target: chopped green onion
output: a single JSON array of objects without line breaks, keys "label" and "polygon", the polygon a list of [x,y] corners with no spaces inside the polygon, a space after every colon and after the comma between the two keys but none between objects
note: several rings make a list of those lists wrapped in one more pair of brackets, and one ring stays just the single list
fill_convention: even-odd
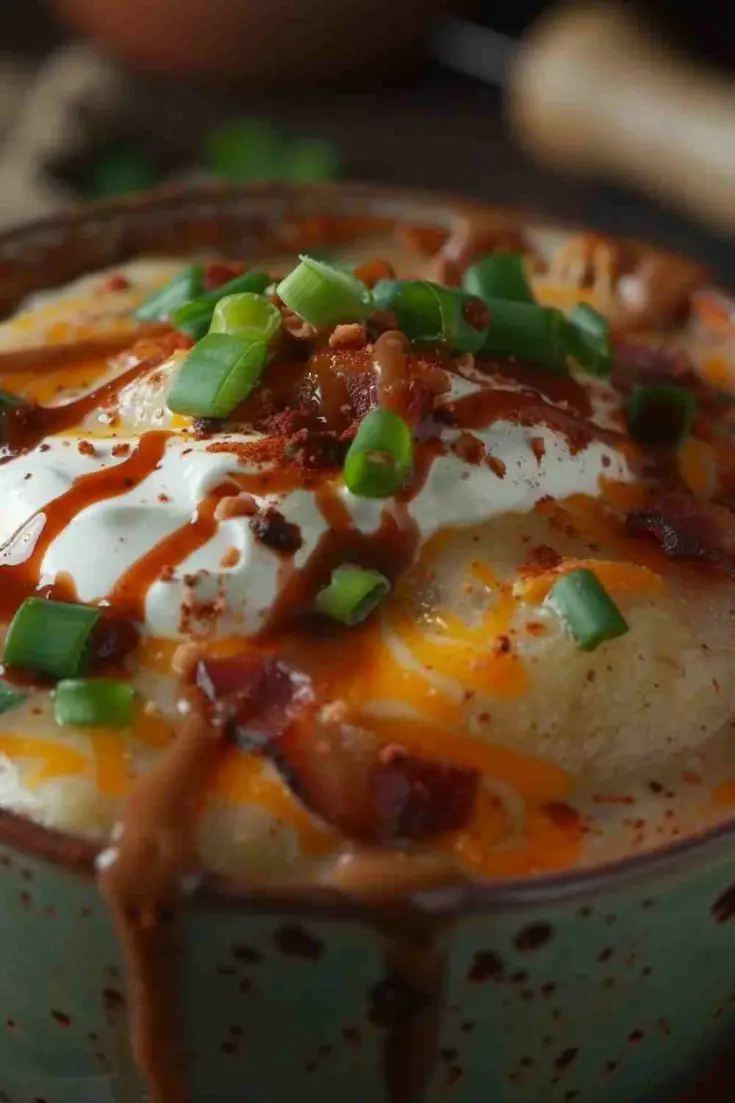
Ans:
[{"label": "chopped green onion", "polygon": [[243,292],[262,293],[272,282],[270,277],[262,272],[254,270],[237,277],[216,289],[201,295],[173,311],[171,318],[173,326],[178,330],[187,334],[197,340],[206,335],[211,324],[214,310],[218,302],[226,297]]},{"label": "chopped green onion", "polygon": [[284,178],[286,153],[283,137],[279,130],[267,122],[259,120],[239,120],[235,119],[218,126],[208,135],[205,145],[205,159],[208,167],[216,174],[236,181],[275,180]]},{"label": "chopped green onion", "polygon": [[166,403],[173,412],[193,417],[225,418],[251,393],[259,378],[267,359],[267,349],[264,341],[250,341],[244,338],[222,333],[211,333],[196,344],[176,373]]},{"label": "chopped green onion", "polygon": [[225,333],[268,343],[276,336],[282,325],[281,313],[275,305],[263,296],[250,293],[241,293],[227,296],[219,301],[215,307],[209,333]]},{"label": "chopped green onion", "polygon": [[315,607],[318,612],[348,626],[354,626],[364,621],[377,607],[390,591],[390,584],[387,578],[379,572],[349,565],[342,565],[332,572],[330,583],[318,593],[315,602]]},{"label": "chopped green onion", "polygon": [[[374,286],[373,295],[376,307],[395,313],[400,330],[414,343],[435,343],[443,340],[454,353],[479,352],[486,338],[489,324],[484,305],[474,296],[427,281],[381,280]],[[479,328],[473,321],[473,311],[479,314]]]},{"label": "chopped green onion", "polygon": [[277,292],[282,301],[297,315],[316,327],[332,327],[342,323],[365,321],[372,309],[372,296],[366,285],[354,276],[344,270],[302,254],[300,258],[301,263],[278,285]]},{"label": "chopped green onion", "polygon": [[377,309],[390,311],[395,314],[401,331],[412,341],[420,343],[432,343],[442,340],[442,318],[441,303],[436,285],[428,281],[387,279],[378,281],[373,290],[373,298]]},{"label": "chopped green onion", "polygon": [[587,304],[579,303],[570,314],[571,332],[571,355],[578,364],[592,374],[608,377],[612,371],[613,357],[613,349],[610,324],[604,316]]},{"label": "chopped green onion", "polygon": [[0,444],[6,443],[9,436],[9,422],[13,415],[19,413],[23,408],[28,406],[27,402],[19,396],[5,391],[0,390]]},{"label": "chopped green onion", "polygon": [[486,302],[497,298],[534,304],[536,301],[527,277],[523,254],[508,252],[497,252],[488,255],[467,269],[463,277],[462,284],[465,290]]},{"label": "chopped green onion", "polygon": [[647,386],[635,386],[628,396],[625,410],[626,420],[631,438],[640,443],[648,445],[676,445],[689,434],[697,409],[696,397],[684,388],[671,384]]},{"label": "chopped green onion", "polygon": [[19,691],[15,687],[4,681],[0,681],[0,714],[4,713],[12,709],[21,705],[28,697],[27,693]]},{"label": "chopped green onion", "polygon": [[186,268],[141,305],[135,312],[134,317],[140,321],[165,321],[179,308],[201,294],[203,289],[203,267],[199,265],[193,265]]},{"label": "chopped green onion", "polygon": [[490,324],[482,352],[490,354],[499,354],[533,361],[558,371],[566,371],[566,359],[570,351],[570,324],[562,312],[556,309],[509,300],[495,299],[487,302],[490,313]]},{"label": "chopped green onion", "polygon": [[289,179],[295,182],[318,182],[338,179],[341,173],[340,155],[332,144],[322,139],[303,139],[293,142],[287,152],[287,174]]},{"label": "chopped green onion", "polygon": [[96,679],[69,679],[58,682],[54,696],[54,717],[57,724],[91,727],[126,727],[132,723],[134,691],[132,683],[117,679],[100,678]]},{"label": "chopped green onion", "polygon": [[413,465],[413,441],[410,428],[400,416],[388,410],[374,409],[364,418],[347,453],[344,466],[344,481],[349,490],[357,496],[371,498],[387,498],[401,489],[411,473]]},{"label": "chopped green onion", "polygon": [[82,605],[28,597],[19,607],[9,627],[6,638],[3,659],[9,665],[31,669],[59,678],[75,676],[83,672],[88,662],[90,637],[100,615],[99,610]]},{"label": "chopped green onion", "polygon": [[629,631],[629,626],[615,603],[592,570],[581,568],[562,575],[553,586],[547,599],[566,622],[580,650],[593,651],[603,642],[622,636]]}]

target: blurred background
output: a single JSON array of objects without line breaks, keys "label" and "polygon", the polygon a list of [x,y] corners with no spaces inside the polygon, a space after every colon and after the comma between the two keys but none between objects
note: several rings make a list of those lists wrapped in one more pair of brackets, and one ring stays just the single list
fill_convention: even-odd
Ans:
[{"label": "blurred background", "polygon": [[[624,170],[579,177],[573,158],[557,157],[553,168],[545,167],[518,138],[521,124],[509,125],[504,86],[531,29],[555,15],[559,5],[526,0],[504,3],[437,0],[115,0],[26,0],[6,5],[0,39],[0,223],[7,225],[75,201],[139,189],[165,180],[210,174],[239,179],[338,179],[344,176],[439,189],[528,206],[615,232],[652,237],[707,261],[727,277],[734,265],[722,218],[714,226],[658,190],[656,181],[629,180]],[[680,50],[727,94],[734,53],[730,5],[717,0],[675,6],[665,0],[637,4],[611,0],[612,6],[646,19],[651,43]],[[606,60],[611,34],[602,24],[593,45],[578,45],[594,63]],[[605,146],[609,93],[602,88],[599,109],[591,108],[598,145]],[[669,156],[676,153],[677,135],[670,135],[660,175],[671,180]],[[610,89],[627,87],[625,73],[607,72]],[[682,134],[679,153],[686,159],[690,144]]]}]

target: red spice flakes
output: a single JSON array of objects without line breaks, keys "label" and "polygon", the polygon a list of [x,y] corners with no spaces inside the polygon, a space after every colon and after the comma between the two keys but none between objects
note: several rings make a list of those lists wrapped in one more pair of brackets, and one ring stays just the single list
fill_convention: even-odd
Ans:
[{"label": "red spice flakes", "polygon": [[468,432],[462,431],[451,446],[452,450],[460,459],[469,464],[476,465],[480,463],[484,457],[485,453],[485,447],[482,441]]},{"label": "red spice flakes", "polygon": [[367,333],[365,323],[350,323],[336,326],[329,338],[329,345],[333,348],[351,348],[360,349],[365,347],[367,343]]},{"label": "red spice flakes", "polygon": [[119,458],[128,455],[130,451],[130,445],[127,443],[120,443],[114,444],[111,450],[112,457]]},{"label": "red spice flakes", "polygon": [[512,649],[512,643],[510,637],[506,634],[498,635],[493,642],[493,653],[496,655],[507,655],[511,653]]},{"label": "red spice flakes", "polygon": [[701,776],[692,770],[683,770],[681,776],[683,781],[688,784],[695,786],[701,785],[702,781]]},{"label": "red spice flakes", "polygon": [[79,440],[77,447],[78,452],[82,455],[89,456],[96,456],[97,454],[95,447],[89,440]]},{"label": "red spice flakes", "polygon": [[601,805],[612,805],[629,806],[635,803],[634,797],[629,796],[609,794],[595,794],[593,797],[593,803]]},{"label": "red spice flakes", "polygon": [[543,437],[533,436],[530,442],[532,450],[538,463],[540,463],[546,452],[546,446]]},{"label": "red spice flakes", "polygon": [[545,813],[553,823],[562,828],[567,828],[580,829],[581,825],[581,817],[579,812],[571,806],[561,801],[547,802],[542,806],[541,811]]},{"label": "red spice flakes", "polygon": [[543,623],[536,621],[531,621],[526,624],[526,632],[531,635],[537,637],[543,637],[546,633],[546,627]]},{"label": "red spice flakes", "polygon": [[492,455],[488,455],[486,462],[488,466],[494,473],[494,474],[500,478],[504,478],[507,468],[505,463],[497,457]]},{"label": "red spice flakes", "polygon": [[132,285],[130,280],[121,273],[113,273],[103,285],[101,289],[104,292],[108,292],[125,291],[130,289]]}]

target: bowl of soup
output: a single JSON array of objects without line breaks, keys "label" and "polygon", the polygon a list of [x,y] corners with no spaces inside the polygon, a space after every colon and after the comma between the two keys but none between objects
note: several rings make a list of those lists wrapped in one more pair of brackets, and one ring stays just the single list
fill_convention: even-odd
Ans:
[{"label": "bowl of soup", "polygon": [[735,859],[733,855],[735,580],[735,304],[700,265],[647,243],[625,241],[476,203],[357,185],[200,187],[93,206],[0,237],[0,597],[3,648],[0,692],[1,1092],[11,1103],[274,1101],[308,1092],[334,1103],[350,1093],[364,1103],[627,1101],[673,1096],[735,1029]]}]

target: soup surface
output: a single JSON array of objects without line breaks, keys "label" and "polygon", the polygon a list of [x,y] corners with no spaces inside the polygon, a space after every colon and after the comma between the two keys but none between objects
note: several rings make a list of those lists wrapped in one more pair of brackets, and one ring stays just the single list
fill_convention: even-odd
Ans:
[{"label": "soup surface", "polygon": [[735,799],[734,704],[735,455],[730,390],[735,384],[735,305],[694,265],[643,246],[495,222],[445,235],[421,226],[357,233],[354,246],[308,246],[329,268],[296,257],[139,259],[32,298],[1,327],[0,606],[5,645],[0,724],[0,806],[110,846],[102,865],[114,866],[133,819],[153,830],[189,817],[195,853],[184,862],[256,882],[331,880],[374,851],[435,861],[470,878],[526,875],[610,859],[656,847],[730,817]]}]

